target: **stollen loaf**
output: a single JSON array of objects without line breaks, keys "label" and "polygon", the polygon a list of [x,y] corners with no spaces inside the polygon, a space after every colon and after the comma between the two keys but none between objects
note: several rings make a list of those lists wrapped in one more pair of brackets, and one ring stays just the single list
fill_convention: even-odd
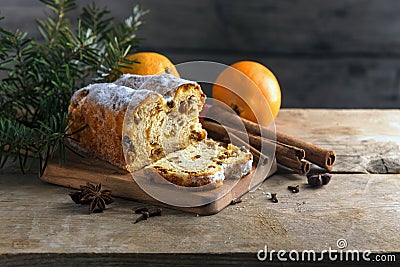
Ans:
[{"label": "stollen loaf", "polygon": [[[147,89],[136,90],[122,85],[108,83],[94,84],[78,90],[73,94],[69,108],[70,120],[69,132],[72,133],[85,126],[85,128],[72,136],[78,141],[72,141],[72,145],[77,148],[129,171],[134,171],[152,163],[170,153],[188,146],[206,138],[206,131],[202,129],[198,119],[199,113],[205,101],[205,96],[197,83],[177,78],[171,75],[161,75],[157,77],[148,77],[148,80],[158,79],[158,82],[146,84],[146,86],[157,86],[163,90],[163,94]],[[125,123],[126,127],[123,131],[125,113],[129,107],[130,113]],[[127,162],[124,157],[123,147],[125,147]],[[146,77],[141,81],[145,83]]]},{"label": "stollen loaf", "polygon": [[199,114],[205,102],[206,97],[197,83],[167,74],[142,76],[127,74],[113,83],[92,84],[78,90],[73,94],[69,108],[70,123],[68,133],[73,133],[71,145],[77,149],[132,172],[142,169],[148,174],[159,177],[179,186],[192,187],[199,187],[205,185],[221,186],[224,179],[238,179],[251,172],[253,158],[251,153],[243,148],[239,148],[231,144],[223,146],[210,139],[206,139],[207,133],[202,127],[199,121]]}]

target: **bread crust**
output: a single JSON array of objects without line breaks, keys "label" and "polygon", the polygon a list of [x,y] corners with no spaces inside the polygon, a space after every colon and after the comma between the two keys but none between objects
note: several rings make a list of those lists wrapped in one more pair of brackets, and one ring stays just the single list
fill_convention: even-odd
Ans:
[{"label": "bread crust", "polygon": [[90,155],[107,161],[119,167],[126,169],[126,165],[123,151],[122,140],[122,130],[125,113],[132,99],[136,99],[134,105],[138,105],[148,99],[162,98],[154,92],[148,90],[139,92],[127,87],[103,83],[105,84],[92,84],[75,92],[71,99],[69,108],[70,124],[69,133],[73,133],[84,127],[84,129],[74,134],[73,138],[79,141],[70,141],[70,145],[76,149]]},{"label": "bread crust", "polygon": [[[93,84],[76,91],[72,97],[69,108],[70,122],[69,131],[78,142],[70,141],[73,147],[90,155],[100,158],[129,171],[133,172],[147,166],[145,171],[149,171],[174,185],[193,188],[214,188],[222,185],[224,179],[239,179],[251,171],[252,159],[251,153],[231,145],[225,148],[210,140],[204,140],[207,134],[199,122],[199,113],[205,103],[205,96],[200,87],[197,83],[177,78],[171,75],[149,76],[125,75],[114,83]],[[187,157],[183,157],[188,163],[187,168],[175,168],[173,164],[162,165],[169,160],[173,163],[172,157],[175,151],[186,153],[186,148],[189,152],[198,149],[205,160],[200,164],[206,168],[192,167]],[[75,132],[85,126],[82,131]]]},{"label": "bread crust", "polygon": [[[72,141],[71,145],[76,148],[91,155],[105,160],[115,165],[130,171],[135,171],[155,161],[169,153],[181,149],[206,138],[206,132],[198,121],[198,116],[206,98],[197,83],[177,78],[171,75],[159,75],[162,77],[148,76],[135,77],[135,86],[140,86],[146,83],[146,88],[154,87],[153,90],[135,89],[118,84],[103,83],[90,85],[75,92],[71,99],[69,108],[70,122],[69,134],[87,126],[72,136],[79,142]],[[178,106],[169,106],[169,101],[178,101],[190,107],[190,100],[186,98],[191,96],[194,103],[191,111],[181,113]],[[130,112],[125,124],[127,128],[123,129],[126,110]]]},{"label": "bread crust", "polygon": [[[179,186],[190,187],[201,187],[209,184],[213,184],[218,187],[223,184],[223,180],[228,179],[239,179],[251,172],[252,162],[252,154],[246,150],[237,147],[230,144],[226,148],[220,145],[211,139],[207,139],[187,148],[170,154],[145,168],[153,177],[159,175],[171,183]],[[155,180],[161,180],[156,178]]]},{"label": "bread crust", "polygon": [[[168,181],[176,185],[187,187],[199,187],[211,184],[215,184],[215,188],[223,184],[223,170],[220,166],[218,169],[211,171],[198,173],[194,172],[183,173],[179,171],[176,171],[161,167],[162,166],[154,166],[152,169],[158,174]],[[185,173],[187,175],[181,175]]]},{"label": "bread crust", "polygon": [[173,98],[177,94],[177,90],[181,90],[189,86],[194,87],[199,96],[203,100],[202,102],[201,109],[206,97],[204,93],[203,93],[199,84],[195,82],[179,78],[169,74],[151,75],[141,76],[143,75],[124,74],[113,83],[131,88],[135,90],[144,90],[142,89],[153,91],[158,93],[168,100],[168,98]]}]

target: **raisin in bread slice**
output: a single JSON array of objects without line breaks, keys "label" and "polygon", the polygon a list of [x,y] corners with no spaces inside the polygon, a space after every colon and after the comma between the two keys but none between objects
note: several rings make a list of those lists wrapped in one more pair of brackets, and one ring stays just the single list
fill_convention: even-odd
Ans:
[{"label": "raisin in bread slice", "polygon": [[125,74],[113,83],[129,87],[135,90],[148,90],[156,92],[163,96],[169,108],[162,134],[164,139],[169,140],[164,145],[165,151],[173,151],[177,149],[186,147],[188,138],[187,133],[193,132],[193,135],[188,139],[193,140],[198,139],[197,141],[204,139],[204,135],[198,135],[199,131],[205,133],[199,121],[199,114],[203,107],[206,97],[197,83],[183,79],[181,79],[169,74],[153,75],[145,75],[147,76],[129,74]]},{"label": "raisin in bread slice", "polygon": [[[205,138],[206,134],[196,120],[186,122],[187,126],[180,133],[178,141],[175,136],[167,136],[163,133],[168,123],[178,125],[180,118],[171,112],[172,108],[164,96],[154,91],[148,90],[136,90],[120,85],[103,83],[90,85],[75,92],[71,99],[69,108],[70,120],[69,133],[77,132],[72,136],[79,142],[71,141],[72,145],[81,150],[130,171],[135,171],[153,162],[178,149],[184,148]],[[199,85],[190,81],[184,82],[180,79],[178,90],[189,92],[200,104],[204,102],[204,96]],[[130,113],[125,122],[125,129],[123,129],[125,114],[129,106]],[[124,156],[123,147],[125,147],[127,162]],[[164,79],[178,79],[173,76]],[[75,132],[85,126],[82,131]]]},{"label": "raisin in bread slice", "polygon": [[239,179],[245,175],[249,174],[251,170],[253,158],[251,153],[246,150],[230,144],[225,148],[209,138],[208,139],[183,149],[169,154],[165,157],[146,167],[145,171],[153,177],[158,175],[172,183],[180,186],[191,187],[196,187],[213,184],[217,187],[223,184],[223,179]]}]

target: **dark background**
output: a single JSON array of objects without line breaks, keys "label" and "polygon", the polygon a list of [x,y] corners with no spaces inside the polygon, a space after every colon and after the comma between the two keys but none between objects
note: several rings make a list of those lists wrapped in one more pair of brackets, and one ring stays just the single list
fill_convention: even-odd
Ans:
[{"label": "dark background", "polygon": [[[188,0],[142,0],[142,6],[151,11],[146,17],[146,23],[139,33],[140,37],[144,38],[139,51],[155,51],[166,55],[176,64],[189,61],[208,60],[228,64],[241,60],[253,60],[261,62],[273,71],[280,82],[282,90],[282,107],[357,108],[400,108],[400,0],[255,0],[204,0],[200,1]],[[11,29],[19,28],[37,35],[34,19],[44,15],[43,5],[37,0],[1,0],[0,15],[7,17],[2,26]],[[135,1],[117,0],[97,0],[98,6],[108,5],[114,17],[122,19],[128,16]],[[93,1],[79,1],[80,6]]]}]

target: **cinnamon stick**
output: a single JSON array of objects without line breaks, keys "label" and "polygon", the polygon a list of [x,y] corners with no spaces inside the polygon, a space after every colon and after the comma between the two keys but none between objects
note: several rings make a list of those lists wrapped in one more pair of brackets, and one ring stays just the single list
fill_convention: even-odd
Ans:
[{"label": "cinnamon stick", "polygon": [[311,168],[310,162],[306,160],[302,159],[303,160],[294,160],[290,158],[287,158],[283,156],[280,156],[280,158],[277,154],[277,162],[282,165],[297,172],[298,173],[304,175],[308,174]]},{"label": "cinnamon stick", "polygon": [[289,145],[278,143],[280,142],[275,143],[268,139],[263,138],[263,137],[245,133],[234,129],[227,126],[223,126],[217,123],[203,119],[202,123],[204,128],[213,136],[220,139],[224,139],[224,141],[227,141],[229,131],[232,141],[237,143],[239,138],[241,141],[241,145],[245,144],[246,147],[249,147],[249,144],[243,141],[248,138],[250,145],[250,150],[256,154],[260,158],[268,158],[260,152],[262,146],[266,146],[268,150],[269,149],[273,149],[275,144],[275,155],[278,163],[287,167],[294,170],[300,174],[307,174],[310,169],[310,163],[304,159],[305,154],[304,150]]},{"label": "cinnamon stick", "polygon": [[[286,134],[276,131],[276,138],[277,142],[289,145],[303,149],[305,152],[305,159],[319,166],[331,171],[336,160],[336,154],[333,150],[327,149]],[[265,136],[273,135],[270,129],[248,120],[243,118],[239,119],[230,112],[221,108],[212,108],[209,112],[216,113],[221,120],[222,121],[232,126],[238,125],[238,122],[241,121],[248,132],[253,135],[257,136],[261,136],[261,131]]]},{"label": "cinnamon stick", "polygon": [[277,139],[281,142],[289,144],[300,147],[304,149],[306,154],[306,159],[315,164],[326,169],[326,170],[331,171],[336,160],[336,153],[332,150],[327,149],[313,144],[283,133],[277,132]]}]

